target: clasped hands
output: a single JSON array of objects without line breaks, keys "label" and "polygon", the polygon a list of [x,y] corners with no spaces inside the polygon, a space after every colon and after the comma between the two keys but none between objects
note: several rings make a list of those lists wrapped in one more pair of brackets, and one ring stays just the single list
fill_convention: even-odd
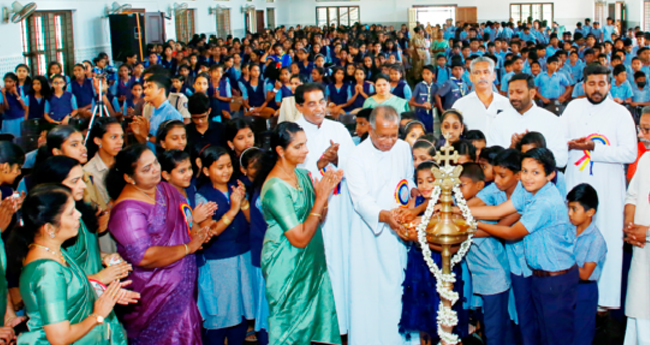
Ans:
[{"label": "clasped hands", "polygon": [[625,236],[624,241],[632,245],[642,248],[644,248],[649,227],[644,225],[634,224],[630,222],[623,230]]}]

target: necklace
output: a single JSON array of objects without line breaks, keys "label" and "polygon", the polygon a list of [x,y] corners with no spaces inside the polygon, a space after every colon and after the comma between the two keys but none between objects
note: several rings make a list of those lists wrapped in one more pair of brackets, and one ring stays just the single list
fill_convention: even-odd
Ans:
[{"label": "necklace", "polygon": [[298,179],[294,171],[294,175],[292,179],[292,176],[281,166],[283,165],[278,165],[286,176],[291,180],[295,180],[296,189],[297,189],[300,191],[302,191],[302,189],[299,183],[298,184]]},{"label": "necklace", "polygon": [[148,198],[154,202],[155,205],[156,201],[155,197],[153,198],[145,192],[136,186],[134,184],[133,187]]},{"label": "necklace", "polygon": [[30,249],[32,247],[37,247],[43,249],[53,255],[59,258],[63,261],[64,264],[67,264],[67,262],[65,258],[62,253],[58,253],[50,248],[39,244],[33,243],[29,245]]}]

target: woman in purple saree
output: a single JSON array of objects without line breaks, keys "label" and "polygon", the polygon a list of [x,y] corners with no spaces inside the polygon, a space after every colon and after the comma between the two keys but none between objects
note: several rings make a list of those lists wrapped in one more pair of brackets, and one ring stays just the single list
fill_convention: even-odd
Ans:
[{"label": "woman in purple saree", "polygon": [[128,279],[132,280],[132,289],[141,294],[140,302],[126,309],[122,319],[131,345],[157,344],[201,344],[201,319],[196,302],[196,291],[197,269],[194,253],[208,237],[204,230],[190,234],[190,227],[182,210],[186,200],[174,187],[160,180],[160,167],[154,154],[143,144],[127,147],[117,155],[115,164],[107,176],[107,189],[115,204],[111,213],[109,229],[116,240],[118,251],[122,257],[133,265],[133,271]]}]

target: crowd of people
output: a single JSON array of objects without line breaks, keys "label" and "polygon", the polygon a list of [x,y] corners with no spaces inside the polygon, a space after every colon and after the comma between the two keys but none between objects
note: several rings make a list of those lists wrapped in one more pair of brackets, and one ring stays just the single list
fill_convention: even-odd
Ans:
[{"label": "crowd of people", "polygon": [[[195,36],[191,41],[149,46],[147,56],[123,51],[124,61],[111,61],[106,53],[74,65],[71,71],[52,61],[45,76],[33,75],[24,63],[5,75],[1,94],[0,201],[0,293],[6,294],[0,339],[3,344],[241,344],[252,341],[261,344],[438,344],[440,338],[438,284],[423,254],[414,229],[435,191],[436,152],[450,144],[460,157],[450,164],[461,165],[460,190],[479,226],[467,255],[455,269],[458,321],[453,331],[467,344],[593,344],[597,319],[624,306],[626,318],[625,345],[650,344],[649,258],[646,247],[650,215],[650,155],[645,154],[650,148],[650,53],[645,33],[637,28],[624,32],[609,18],[603,28],[587,19],[570,32],[544,22],[417,25],[413,29],[357,24],[351,27],[283,27],[240,38]],[[627,281],[623,281],[623,245],[634,248]],[[432,248],[431,260],[441,265],[440,248]]]}]

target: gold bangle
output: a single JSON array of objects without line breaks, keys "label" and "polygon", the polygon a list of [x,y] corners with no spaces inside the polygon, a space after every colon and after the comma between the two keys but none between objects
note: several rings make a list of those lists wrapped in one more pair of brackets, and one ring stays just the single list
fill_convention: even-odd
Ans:
[{"label": "gold bangle", "polygon": [[223,216],[222,216],[221,220],[223,221],[226,226],[230,225],[232,221],[233,220],[231,220],[225,215]]},{"label": "gold bangle", "polygon": [[250,208],[250,204],[248,201],[244,206],[240,207],[240,210],[244,211],[249,209]]},{"label": "gold bangle", "polygon": [[188,245],[184,243],[183,246],[184,244],[185,250],[185,255],[189,255],[189,249]]},{"label": "gold bangle", "polygon": [[319,217],[320,220],[322,217],[322,215],[317,213],[310,213],[309,216],[315,216]]}]

